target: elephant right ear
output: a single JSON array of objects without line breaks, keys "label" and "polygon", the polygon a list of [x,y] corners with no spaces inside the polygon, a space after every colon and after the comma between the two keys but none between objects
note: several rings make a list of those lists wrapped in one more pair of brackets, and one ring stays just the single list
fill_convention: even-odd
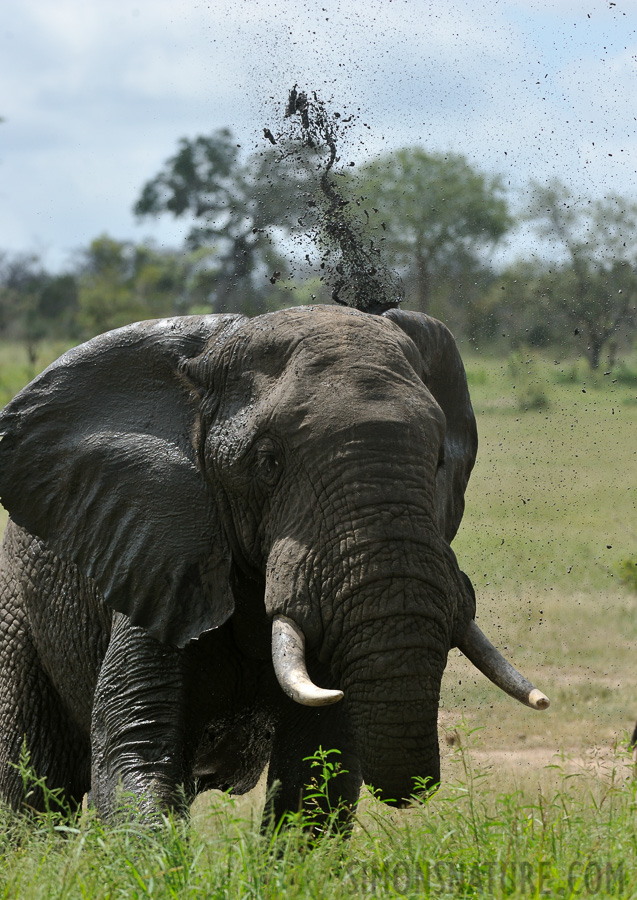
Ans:
[{"label": "elephant right ear", "polygon": [[161,641],[180,646],[226,620],[235,608],[229,584],[230,554],[201,461],[201,397],[184,372],[186,361],[216,348],[246,320],[240,315],[186,317],[138,323],[100,336],[66,353],[19,393],[0,415],[0,499],[14,520],[61,558],[75,563],[84,574],[94,579],[108,604]]},{"label": "elephant right ear", "polygon": [[476,457],[478,441],[475,418],[470,400],[465,370],[453,336],[443,323],[422,313],[392,309],[382,315],[395,323],[412,339],[419,351],[424,371],[424,381],[444,413],[446,421],[446,432],[435,483],[436,514],[441,532],[450,543],[459,528],[464,510],[464,494]]}]

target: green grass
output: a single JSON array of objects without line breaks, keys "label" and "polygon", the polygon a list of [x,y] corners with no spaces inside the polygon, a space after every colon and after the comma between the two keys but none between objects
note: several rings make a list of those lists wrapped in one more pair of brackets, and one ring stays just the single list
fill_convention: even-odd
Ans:
[{"label": "green grass", "polygon": [[71,346],[70,342],[58,341],[48,341],[40,344],[37,349],[36,363],[32,365],[29,361],[25,346],[18,342],[0,343],[0,407],[4,406],[20,389]]},{"label": "green grass", "polygon": [[310,851],[307,836],[295,825],[273,837],[258,834],[258,808],[217,793],[196,804],[189,824],[167,818],[154,829],[134,821],[105,827],[88,810],[66,823],[52,815],[26,820],[6,812],[0,816],[0,896],[6,898],[177,898],[238,898],[439,897],[570,897],[591,895],[631,897],[637,895],[636,784],[626,758],[619,750],[595,775],[585,768],[573,769],[567,757],[558,757],[544,773],[544,787],[533,790],[494,770],[473,765],[470,749],[472,734],[462,731],[449,762],[452,780],[426,803],[415,802],[410,810],[393,811],[365,795],[360,804],[351,841],[328,835]]},{"label": "green grass", "polygon": [[480,739],[485,747],[538,747],[576,751],[594,745],[606,746],[632,728],[637,717],[637,667],[634,660],[637,635],[637,594],[617,576],[620,560],[633,557],[637,548],[636,496],[637,492],[637,385],[602,373],[594,377],[580,364],[560,364],[530,355],[529,367],[535,388],[545,395],[549,406],[540,410],[520,408],[517,392],[523,382],[518,371],[514,380],[509,360],[466,359],[470,380],[474,366],[482,377],[470,387],[480,435],[478,460],[467,491],[465,516],[454,546],[459,562],[472,579],[477,593],[478,620],[486,633],[553,699],[553,708],[542,714],[531,713],[494,691],[467,663],[452,653],[443,688],[444,709],[462,711],[470,725],[485,725]]},{"label": "green grass", "polygon": [[[480,437],[478,461],[468,489],[466,514],[454,545],[460,564],[476,585],[479,623],[494,642],[552,699],[547,713],[532,712],[504,696],[453,650],[444,679],[440,716],[444,788],[426,804],[396,812],[365,799],[351,843],[329,839],[310,853],[296,829],[272,843],[257,833],[263,790],[237,800],[208,793],[195,803],[190,824],[167,822],[154,832],[133,824],[106,828],[85,811],[69,831],[47,818],[30,823],[5,813],[0,825],[0,898],[125,897],[539,896],[538,875],[543,871],[545,896],[637,896],[636,784],[623,744],[637,717],[637,592],[620,579],[622,560],[634,560],[637,547],[635,507],[637,460],[637,362],[631,358],[614,375],[591,375],[580,361],[559,361],[524,353],[509,359],[465,358]],[[0,364],[0,385],[19,382],[18,357],[6,369]]]}]

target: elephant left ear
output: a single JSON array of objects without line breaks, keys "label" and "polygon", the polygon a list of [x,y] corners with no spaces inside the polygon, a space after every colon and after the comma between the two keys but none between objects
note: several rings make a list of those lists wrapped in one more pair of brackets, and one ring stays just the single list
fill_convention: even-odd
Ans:
[{"label": "elephant left ear", "polygon": [[185,362],[220,343],[245,320],[238,316],[194,316],[140,323],[100,336],[64,355],[17,395],[0,416],[0,499],[14,520],[61,558],[74,562],[84,574],[94,579],[108,604],[161,641],[180,646],[226,620],[235,607],[229,584],[230,554],[200,457],[200,396],[184,373]]},{"label": "elephant left ear", "polygon": [[446,421],[446,432],[435,484],[435,496],[436,512],[441,532],[450,543],[459,528],[464,510],[464,494],[476,457],[478,441],[475,418],[470,399],[464,367],[453,336],[443,323],[422,313],[392,309],[382,314],[399,326],[414,342],[422,360],[424,381],[444,413]]}]

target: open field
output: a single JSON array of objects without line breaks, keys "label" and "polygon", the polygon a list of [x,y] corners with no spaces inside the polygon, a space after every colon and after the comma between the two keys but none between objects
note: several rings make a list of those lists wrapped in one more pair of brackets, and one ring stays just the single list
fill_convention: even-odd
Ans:
[{"label": "open field", "polygon": [[525,709],[503,695],[453,650],[444,680],[440,718],[444,787],[426,806],[396,813],[367,800],[350,846],[329,840],[310,856],[302,852],[298,835],[278,843],[278,856],[255,833],[254,821],[263,798],[258,792],[235,802],[207,794],[195,803],[192,823],[140,837],[133,825],[106,832],[86,813],[71,831],[60,833],[51,819],[28,831],[9,816],[0,827],[0,856],[0,897],[148,897],[515,896],[637,896],[636,784],[624,743],[637,718],[637,594],[620,582],[615,571],[620,560],[637,555],[637,373],[637,360],[613,375],[592,375],[581,366],[528,355],[498,361],[472,355],[465,358],[480,435],[478,462],[468,490],[466,515],[453,547],[462,567],[475,583],[480,627],[553,701],[544,714]]},{"label": "open field", "polygon": [[530,359],[531,377],[521,389],[544,393],[548,407],[524,410],[519,405],[520,382],[506,362],[466,361],[480,436],[478,461],[468,489],[466,514],[454,545],[459,560],[475,584],[480,626],[552,699],[553,705],[546,713],[534,714],[497,693],[452,652],[444,686],[444,720],[461,710],[470,726],[483,725],[480,741],[486,747],[562,749],[577,752],[623,739],[637,717],[637,595],[620,582],[614,570],[621,559],[635,556],[637,549],[637,378],[601,374],[594,378],[585,370]]}]

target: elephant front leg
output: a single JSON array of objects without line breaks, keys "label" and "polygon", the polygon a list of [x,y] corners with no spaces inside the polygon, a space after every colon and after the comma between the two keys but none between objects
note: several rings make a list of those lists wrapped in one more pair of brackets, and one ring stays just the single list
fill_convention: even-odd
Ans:
[{"label": "elephant front leg", "polygon": [[126,804],[126,794],[134,794],[136,807],[144,814],[156,816],[161,808],[171,807],[185,812],[186,798],[183,786],[188,781],[184,757],[183,712],[183,658],[181,652],[161,645],[140,628],[132,626],[126,615],[114,614],[111,640],[99,676],[94,699],[91,735],[92,749],[91,799],[101,815],[107,817]]},{"label": "elephant front leg", "polygon": [[[346,834],[351,827],[352,813],[359,795],[362,779],[358,757],[353,748],[353,741],[345,704],[323,708],[301,706],[289,700],[277,727],[268,772],[268,798],[264,812],[264,826],[278,825],[287,813],[304,810],[309,828],[318,833],[322,832],[335,812],[335,827]],[[322,759],[336,767],[325,781]],[[336,749],[340,753],[329,753]]]}]

